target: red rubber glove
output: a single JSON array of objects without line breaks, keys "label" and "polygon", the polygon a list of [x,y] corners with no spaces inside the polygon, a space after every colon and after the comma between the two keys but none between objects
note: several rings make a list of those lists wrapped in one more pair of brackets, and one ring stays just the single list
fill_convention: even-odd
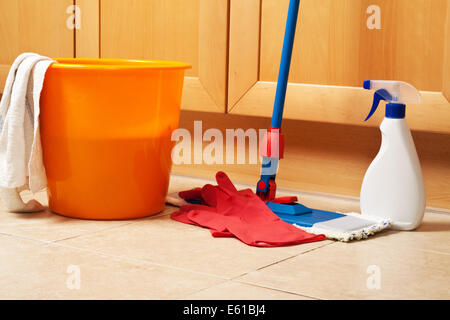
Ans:
[{"label": "red rubber glove", "polygon": [[[216,212],[214,208],[207,206],[195,204],[190,204],[188,205],[181,206],[179,211],[172,213],[171,218],[177,221],[198,226],[203,227],[203,226],[189,219],[188,216],[189,212],[197,210],[205,210],[207,211]],[[225,229],[220,230],[220,231],[209,227],[211,234],[215,237],[233,237],[235,236]]]},{"label": "red rubber glove", "polygon": [[179,192],[178,194],[182,199],[187,200],[195,199],[196,200],[201,200],[201,188],[195,188],[193,189]]},{"label": "red rubber glove", "polygon": [[194,205],[182,206],[181,210],[171,215],[172,219],[186,223],[193,224],[204,227],[208,227],[213,235],[229,236],[233,235],[248,245],[263,247],[272,247],[297,244],[322,240],[326,239],[324,235],[313,235],[297,228],[283,221],[267,207],[263,201],[249,189],[238,191],[231,182],[226,174],[222,172],[218,172],[216,176],[218,186],[206,185],[202,188],[201,193],[202,200],[208,205]]}]

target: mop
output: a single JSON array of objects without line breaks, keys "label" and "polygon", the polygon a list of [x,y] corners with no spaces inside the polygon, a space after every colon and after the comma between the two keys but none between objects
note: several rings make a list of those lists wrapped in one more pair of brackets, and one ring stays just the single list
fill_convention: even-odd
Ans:
[{"label": "mop", "polygon": [[364,216],[363,219],[359,213],[341,213],[312,209],[295,202],[283,203],[279,201],[274,201],[276,193],[276,185],[275,180],[278,169],[278,161],[283,158],[284,148],[284,137],[281,131],[281,126],[292,53],[299,8],[300,0],[290,0],[283,47],[274,105],[271,126],[261,144],[262,167],[260,180],[257,184],[257,195],[266,203],[268,207],[284,221],[313,234],[324,234],[327,238],[346,242],[347,241],[364,239],[373,234],[381,231],[389,227],[391,223],[389,219]]},{"label": "mop", "polygon": [[[376,217],[361,216],[357,213],[340,213],[309,208],[297,202],[297,197],[288,197],[276,198],[276,186],[275,182],[279,160],[283,158],[284,148],[284,137],[281,131],[281,126],[290,66],[291,59],[299,8],[300,0],[290,0],[288,15],[281,60],[271,126],[261,143],[261,149],[262,163],[261,176],[256,188],[256,195],[265,202],[269,209],[282,220],[312,234],[324,235],[329,239],[337,240],[345,242],[353,240],[365,239],[370,236],[391,226],[390,220]],[[167,195],[166,202],[177,206],[196,205],[207,203],[202,197],[201,187],[174,194]]]}]

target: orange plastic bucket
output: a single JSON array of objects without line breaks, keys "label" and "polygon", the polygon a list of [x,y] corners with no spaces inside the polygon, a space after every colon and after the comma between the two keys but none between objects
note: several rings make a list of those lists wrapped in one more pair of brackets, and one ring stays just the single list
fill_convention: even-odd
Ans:
[{"label": "orange plastic bucket", "polygon": [[102,59],[56,59],[57,63],[52,64],[47,72],[41,97],[40,131],[43,150],[43,157],[48,183],[49,206],[52,211],[62,215],[76,218],[105,220],[139,218],[160,212],[163,208],[168,187],[171,164],[172,131],[178,127],[184,72],[190,65],[178,62]]}]

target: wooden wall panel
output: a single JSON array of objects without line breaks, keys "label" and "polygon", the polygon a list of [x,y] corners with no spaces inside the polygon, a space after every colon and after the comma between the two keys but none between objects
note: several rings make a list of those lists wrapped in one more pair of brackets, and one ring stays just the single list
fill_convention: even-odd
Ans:
[{"label": "wooden wall panel", "polygon": [[[300,83],[352,86],[361,86],[363,79],[401,79],[411,83],[421,90],[430,91],[441,91],[442,81],[443,45],[446,16],[447,0],[424,1],[418,0],[325,0],[319,1],[301,0],[297,35],[295,40],[290,81]],[[288,4],[289,0],[262,0],[261,34],[261,50],[260,81],[276,81]],[[373,3],[381,8],[381,30],[369,30],[366,25],[367,16],[366,9]]]},{"label": "wooden wall panel", "polygon": [[0,65],[0,97],[1,99],[1,94],[4,88],[4,87],[9,70],[10,66],[5,64],[6,65]]},{"label": "wooden wall panel", "polygon": [[76,29],[76,50],[75,54],[77,58],[100,58],[100,0],[76,0],[76,5],[80,8],[81,16],[80,29]]},{"label": "wooden wall panel", "polygon": [[45,56],[56,57],[73,57],[74,45],[74,31],[68,28],[66,23],[70,16],[66,11],[69,6],[73,4],[73,0],[0,0],[0,92],[2,91],[6,75],[10,65],[18,55],[24,52],[35,52]]},{"label": "wooden wall panel", "polygon": [[192,69],[186,72],[188,82],[183,94],[183,107],[189,109],[224,112],[226,103],[228,27],[228,0],[101,0],[101,58],[151,59],[156,60],[177,60],[192,63]]},{"label": "wooden wall panel", "polygon": [[[446,38],[445,30],[449,0],[424,1],[414,0],[325,0],[321,1],[303,0],[300,5],[300,10],[285,108],[284,117],[290,119],[370,126],[378,126],[384,114],[381,109],[367,124],[363,121],[371,105],[373,93],[362,89],[362,82],[366,79],[396,79],[410,82],[422,91],[423,101],[420,105],[408,105],[407,118],[412,129],[433,132],[450,133],[450,102],[445,95],[445,88],[450,86],[443,75],[448,68],[444,57]],[[243,32],[230,33],[230,56],[229,69],[230,73],[228,111],[233,114],[257,116],[270,116],[272,111],[289,0],[261,0],[261,17],[251,16],[244,22],[239,22],[240,29],[254,29],[260,26],[260,50],[252,49],[255,44],[244,46],[246,53],[243,57],[240,49],[246,38]],[[368,16],[366,9],[372,4],[379,5],[381,12],[381,29],[368,30],[366,23]],[[255,71],[252,64],[239,73],[244,76],[236,81],[231,81],[231,74],[247,61],[259,61],[259,71]],[[249,9],[231,4],[231,27]],[[257,11],[256,1],[252,4]]]},{"label": "wooden wall panel", "polygon": [[73,31],[67,27],[66,22],[70,15],[66,11],[69,6],[73,4],[72,0],[0,0],[0,64],[11,64],[18,54],[29,51],[52,57],[73,57]]},{"label": "wooden wall panel", "polygon": [[192,69],[185,72],[189,76],[198,75],[199,15],[199,1],[173,0],[126,0],[101,0],[101,44],[102,58],[148,59],[161,60],[178,60],[192,63]]},{"label": "wooden wall panel", "polygon": [[447,0],[447,18],[446,25],[445,48],[444,54],[443,75],[443,81],[442,85],[443,87],[442,91],[449,102],[450,100],[450,0]]},{"label": "wooden wall panel", "polygon": [[230,27],[229,60],[229,70],[228,81],[229,85],[228,92],[228,105],[232,106],[236,104],[242,96],[242,92],[248,92],[259,79],[260,24],[259,23],[261,11],[261,0],[231,0],[230,5]]},{"label": "wooden wall panel", "polygon": [[[379,109],[366,123],[364,120],[371,108],[374,93],[361,88],[302,84],[292,83],[288,85],[284,118],[355,125],[378,127],[384,116],[384,102],[380,105]],[[416,130],[446,133],[450,133],[450,104],[441,92],[426,92],[422,91],[422,104],[411,104],[407,106],[407,120],[410,127]],[[271,117],[272,113],[273,103],[275,96],[276,86],[275,82],[268,82],[258,81],[240,100],[230,112],[243,115]]]}]

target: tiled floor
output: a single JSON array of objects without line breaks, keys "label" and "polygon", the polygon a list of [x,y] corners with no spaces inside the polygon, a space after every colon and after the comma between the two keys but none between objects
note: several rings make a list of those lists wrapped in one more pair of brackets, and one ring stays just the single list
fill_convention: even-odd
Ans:
[{"label": "tiled floor", "polygon": [[[138,220],[105,222],[69,219],[47,212],[32,214],[15,214],[4,212],[4,208],[0,208],[0,299],[269,299],[421,299],[450,299],[450,214],[427,212],[422,226],[415,232],[387,231],[368,240],[350,243],[326,241],[281,248],[261,248],[249,247],[233,238],[212,238],[207,230],[173,221],[168,215],[176,209],[168,206],[165,211],[156,216]],[[301,194],[304,203],[325,209],[356,210],[357,201],[307,194]],[[204,181],[172,176],[171,190],[176,191],[204,184]],[[41,201],[46,202],[45,192],[37,195]]]}]

